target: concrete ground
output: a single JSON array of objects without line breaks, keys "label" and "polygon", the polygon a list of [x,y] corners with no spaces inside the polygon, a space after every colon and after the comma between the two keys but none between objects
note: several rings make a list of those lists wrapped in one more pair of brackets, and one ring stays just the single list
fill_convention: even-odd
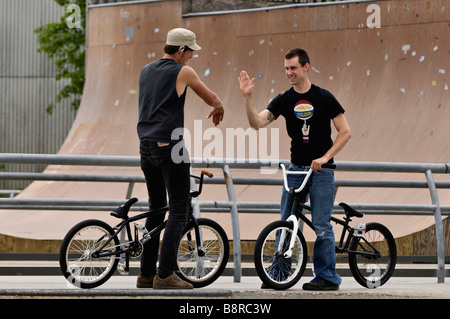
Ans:
[{"label": "concrete ground", "polygon": [[351,299],[450,299],[450,283],[437,283],[436,277],[393,277],[382,287],[375,289],[368,289],[361,286],[351,277],[344,277],[339,291],[319,292],[303,291],[302,285],[313,277],[303,277],[297,285],[285,291],[278,291],[270,289],[260,289],[261,281],[257,276],[242,276],[240,282],[234,282],[233,276],[222,276],[215,282],[207,287],[190,290],[169,290],[135,289],[136,276],[114,276],[106,283],[98,288],[85,290],[72,287],[62,276],[0,276],[0,298],[147,298],[170,299],[179,298],[200,299],[205,298],[212,299],[216,298],[223,299]]}]

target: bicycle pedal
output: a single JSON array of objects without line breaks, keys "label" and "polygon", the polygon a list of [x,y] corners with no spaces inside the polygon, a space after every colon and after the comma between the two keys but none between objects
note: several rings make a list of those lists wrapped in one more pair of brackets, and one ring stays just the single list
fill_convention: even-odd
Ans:
[{"label": "bicycle pedal", "polygon": [[129,275],[129,271],[125,265],[124,263],[119,263],[117,267],[117,269],[120,275]]},{"label": "bicycle pedal", "polygon": [[137,229],[144,234],[147,234],[148,232],[148,231],[144,225],[142,223],[138,222],[134,222],[135,228]]},{"label": "bicycle pedal", "polygon": [[356,223],[354,229],[353,235],[356,237],[364,237],[366,230],[366,224],[364,223]]}]

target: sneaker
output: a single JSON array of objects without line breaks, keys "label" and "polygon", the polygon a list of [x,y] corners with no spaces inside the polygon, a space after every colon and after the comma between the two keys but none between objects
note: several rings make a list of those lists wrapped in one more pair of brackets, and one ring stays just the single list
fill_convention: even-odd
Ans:
[{"label": "sneaker", "polygon": [[156,289],[193,289],[193,285],[180,279],[174,272],[173,274],[169,276],[166,278],[162,279],[157,275],[155,275],[153,283],[153,288]]},{"label": "sneaker", "polygon": [[137,278],[136,287],[139,288],[153,288],[153,285],[154,275],[149,276],[145,276],[141,274],[139,274]]},{"label": "sneaker", "polygon": [[320,277],[316,277],[311,282],[303,284],[303,289],[306,290],[322,291],[329,290],[337,290],[339,289],[339,285],[337,285],[331,282],[321,278]]}]

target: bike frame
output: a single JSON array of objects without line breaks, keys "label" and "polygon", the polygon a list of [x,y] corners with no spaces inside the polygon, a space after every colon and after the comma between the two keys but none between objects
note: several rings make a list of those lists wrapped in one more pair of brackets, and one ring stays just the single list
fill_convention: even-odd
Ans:
[{"label": "bike frame", "polygon": [[[309,226],[314,229],[312,223],[301,213],[297,214],[299,211],[299,206],[303,206],[307,209],[310,208],[306,205],[300,203],[299,198],[300,193],[304,188],[310,177],[313,172],[311,168],[307,171],[299,171],[291,172],[287,171],[284,164],[279,164],[282,169],[284,182],[283,183],[285,190],[294,195],[294,200],[291,212],[291,214],[286,220],[293,223],[293,236],[291,236],[289,247],[287,251],[283,255],[284,258],[288,258],[292,257],[292,250],[294,246],[295,242],[295,235],[297,233],[299,226],[299,219],[301,219]],[[302,183],[299,188],[295,189],[289,187],[287,180],[287,174],[298,175],[306,175]],[[280,239],[278,245],[278,252],[282,252],[284,240],[286,236],[286,232],[284,229],[280,235]]]},{"label": "bike frame", "polygon": [[[169,206],[165,206],[155,210],[145,212],[131,217],[127,217],[113,228],[115,231],[104,244],[93,252],[91,254],[94,258],[108,257],[114,255],[118,256],[125,253],[126,269],[128,268],[129,260],[130,259],[129,252],[130,246],[125,243],[120,243],[120,248],[118,251],[110,252],[103,252],[103,250],[114,238],[118,237],[119,234],[125,227],[126,231],[126,235],[128,239],[128,244],[133,242],[141,244],[149,240],[164,230],[168,220],[165,220],[147,233],[142,238],[138,240],[138,232],[135,228],[135,237],[133,241],[130,223],[146,218],[150,216],[164,213],[169,210]],[[205,254],[203,249],[200,231],[198,224],[197,219],[193,214],[192,203],[192,199],[197,197],[202,193],[203,179],[204,175],[212,176],[213,175],[203,170],[200,176],[192,175],[190,176],[199,180],[199,190],[191,192],[189,197],[190,201],[188,217],[188,222],[193,221],[195,232],[196,242],[200,244],[197,248],[197,252],[200,257],[204,256]],[[94,245],[104,239],[105,236],[100,237]],[[128,245],[124,248],[122,248],[123,245]]]},{"label": "bike frame", "polygon": [[[129,217],[118,224],[113,228],[115,231],[113,235],[100,247],[93,253],[93,257],[99,258],[100,257],[107,257],[112,255],[116,255],[128,252],[129,247],[113,252],[108,252],[102,253],[102,250],[110,243],[113,238],[118,237],[118,234],[125,228],[129,243],[133,241],[130,223],[145,218],[149,217],[150,215],[164,213],[169,209],[167,205],[164,207],[156,210],[150,211],[131,217]],[[141,240],[144,238],[149,239],[160,232],[164,229],[167,221],[164,221],[146,234]],[[99,238],[97,242],[101,241],[105,236]],[[137,239],[135,237],[135,242]]]},{"label": "bike frame", "polygon": [[[300,192],[303,190],[314,170],[310,169],[307,171],[287,171],[284,164],[280,164],[283,172],[284,183],[283,184],[286,190],[294,196],[294,200],[290,215],[286,220],[293,223],[293,236],[291,236],[289,247],[287,251],[283,255],[283,257],[288,258],[292,257],[292,252],[295,242],[295,235],[299,229],[300,219],[314,231],[314,227],[312,223],[302,212],[300,208],[311,211],[311,207],[300,202]],[[363,255],[367,257],[371,255],[375,258],[380,257],[380,252],[363,237],[360,238],[377,253],[355,251],[347,250],[353,237],[354,228],[349,225],[350,217],[345,216],[343,220],[331,216],[331,221],[335,222],[343,227],[338,245],[336,245],[336,253],[351,253]],[[287,179],[288,174],[306,175],[299,188],[295,189],[288,186]],[[282,252],[283,250],[282,246],[287,232],[283,230],[280,236],[280,239],[278,245],[278,252]],[[343,247],[344,241],[345,239],[345,244]]]}]

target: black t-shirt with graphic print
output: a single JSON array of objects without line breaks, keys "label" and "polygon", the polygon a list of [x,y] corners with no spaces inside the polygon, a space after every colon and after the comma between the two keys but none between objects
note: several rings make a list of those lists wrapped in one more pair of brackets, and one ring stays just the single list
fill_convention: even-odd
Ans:
[{"label": "black t-shirt with graphic print", "polygon": [[[280,94],[273,99],[267,108],[277,119],[280,115],[285,118],[287,131],[291,139],[291,162],[296,165],[309,166],[313,160],[321,157],[330,149],[333,144],[331,136],[331,120],[345,111],[335,97],[328,91],[313,84],[308,92],[302,94],[298,93],[292,88],[285,92]],[[333,164],[333,158],[328,162]]]}]

